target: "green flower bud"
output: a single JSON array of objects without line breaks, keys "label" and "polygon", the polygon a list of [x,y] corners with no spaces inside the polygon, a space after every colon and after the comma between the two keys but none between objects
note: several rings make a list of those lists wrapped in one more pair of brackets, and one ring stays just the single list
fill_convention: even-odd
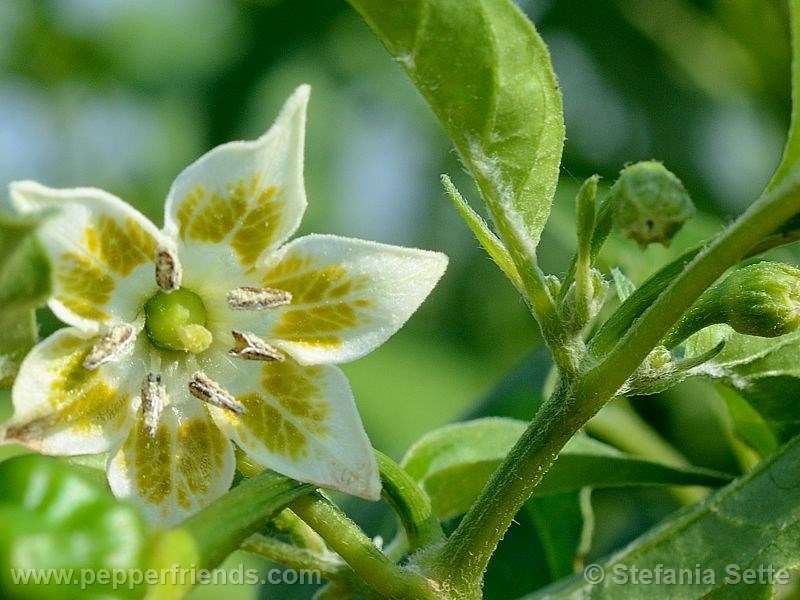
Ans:
[{"label": "green flower bud", "polygon": [[681,181],[658,161],[644,161],[628,166],[621,171],[619,177],[611,189],[612,219],[615,230],[620,234],[637,241],[642,248],[654,242],[667,246],[686,221],[696,213],[695,208]]},{"label": "green flower bud", "polygon": [[731,274],[723,281],[706,291],[666,338],[665,345],[671,347],[703,328],[713,324],[726,323],[738,333],[763,337],[777,337],[797,330],[800,326],[800,269],[781,263],[762,262],[739,269]]}]

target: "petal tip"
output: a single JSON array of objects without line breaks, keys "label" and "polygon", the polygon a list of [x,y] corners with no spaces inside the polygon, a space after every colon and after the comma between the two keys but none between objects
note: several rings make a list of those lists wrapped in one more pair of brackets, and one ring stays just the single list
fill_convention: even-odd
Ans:
[{"label": "petal tip", "polygon": [[290,121],[296,118],[300,119],[301,123],[305,124],[307,106],[309,101],[311,89],[310,85],[303,84],[296,88],[285,102],[275,122],[277,124],[286,121]]}]

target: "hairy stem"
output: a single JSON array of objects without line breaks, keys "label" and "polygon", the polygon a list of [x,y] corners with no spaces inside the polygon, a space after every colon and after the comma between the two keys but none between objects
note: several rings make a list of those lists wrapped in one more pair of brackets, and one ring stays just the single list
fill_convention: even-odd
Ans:
[{"label": "hairy stem", "polygon": [[720,276],[759,242],[800,211],[800,175],[790,178],[761,197],[730,227],[695,257],[630,328],[602,361],[571,381],[564,377],[559,388],[543,405],[526,431],[494,473],[476,501],[445,545],[427,565],[435,577],[476,597],[488,560],[518,511],[549,468],[564,445],[616,392],[690,305]]},{"label": "hairy stem", "polygon": [[294,499],[310,492],[313,488],[273,472],[265,471],[235,487],[217,500],[183,523],[180,528],[193,538],[204,566],[209,567],[216,566],[229,554],[238,548],[243,541],[272,518]]},{"label": "hairy stem", "polygon": [[563,446],[591,416],[567,387],[562,384],[542,406],[530,425],[492,476],[479,497],[445,545],[429,565],[433,576],[442,580],[445,585],[467,592],[467,597],[481,598],[478,592],[483,573],[494,550],[518,511],[554,460]]},{"label": "hairy stem", "polygon": [[314,493],[299,498],[291,504],[291,509],[317,532],[326,542],[369,586],[386,598],[401,600],[435,600],[437,596],[431,586],[431,582],[415,572],[410,571],[391,562],[353,522],[337,507],[319,493]]},{"label": "hairy stem", "polygon": [[383,488],[382,495],[395,511],[399,518],[408,541],[409,549],[413,551],[419,548],[436,543],[444,539],[444,535],[438,520],[434,514],[430,500],[413,479],[398,465],[390,458],[381,452],[376,450],[376,456],[380,471]]},{"label": "hairy stem", "polygon": [[296,570],[318,572],[322,578],[330,580],[350,579],[354,578],[354,573],[333,556],[327,557],[298,546],[261,534],[256,534],[246,539],[240,549],[257,554]]},{"label": "hairy stem", "polygon": [[800,211],[800,173],[797,173],[760,198],[724,232],[699,253],[632,326],[602,362],[582,377],[578,393],[596,403],[603,403],[611,397],[691,305],[729,268],[746,256],[752,248]]}]

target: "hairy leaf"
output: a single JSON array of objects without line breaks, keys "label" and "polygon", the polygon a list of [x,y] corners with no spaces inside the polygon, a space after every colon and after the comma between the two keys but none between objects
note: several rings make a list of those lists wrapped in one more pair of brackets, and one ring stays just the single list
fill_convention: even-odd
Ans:
[{"label": "hairy leaf", "polygon": [[[796,401],[800,393],[800,331],[775,338],[767,338],[738,334],[726,325],[718,325],[704,329],[687,340],[687,355],[696,356],[722,340],[726,341],[724,349],[712,360],[696,369],[695,373],[723,383],[731,388],[757,411],[779,440],[787,440],[800,431],[800,404]],[[756,450],[766,450],[762,447]]]},{"label": "hairy leaf", "polygon": [[524,294],[524,286],[517,269],[512,259],[504,245],[490,229],[483,219],[467,203],[447,175],[442,175],[442,182],[448,195],[451,199],[462,217],[481,245],[506,276],[520,292]]},{"label": "hairy leaf", "polygon": [[593,521],[589,499],[590,489],[532,497],[515,518],[514,526],[510,528],[490,561],[484,580],[484,598],[503,599],[515,598],[571,575],[581,568],[581,562],[592,531]]},{"label": "hairy leaf", "polygon": [[403,2],[387,2],[383,0],[350,0],[405,71],[427,101],[450,136],[481,191],[500,235],[518,264],[525,257],[532,258],[548,215],[558,177],[564,138],[564,127],[561,97],[546,47],[525,15],[509,0],[407,0]]},{"label": "hairy leaf", "polygon": [[787,177],[789,173],[796,169],[800,163],[800,115],[798,115],[800,98],[800,0],[789,0],[791,12],[792,56],[792,70],[791,74],[792,86],[792,112],[790,128],[781,162],[769,184],[767,189],[773,189]]},{"label": "hairy leaf", "polygon": [[[411,476],[418,480],[431,498],[434,511],[442,519],[449,519],[465,512],[496,468],[528,425],[524,422],[501,418],[488,418],[450,425],[426,434],[408,452],[401,464]],[[539,495],[578,490],[585,487],[613,487],[639,485],[692,485],[719,486],[731,479],[726,475],[703,469],[669,466],[623,453],[605,444],[583,436],[571,439],[534,492]]]},{"label": "hairy leaf", "polygon": [[[591,585],[582,577],[577,576],[527,597],[531,600],[545,598],[559,599],[566,598],[622,599],[646,597],[650,599],[741,598],[770,598],[771,594],[767,575],[761,575],[760,583],[734,585],[750,568],[755,579],[759,568],[764,572],[793,568],[800,564],[800,480],[797,475],[800,470],[800,438],[796,438],[749,473],[698,504],[687,508],[640,538],[602,564],[606,576],[602,582]],[[688,570],[693,574],[700,569],[692,584],[676,585],[665,580],[664,568]],[[649,585],[634,585],[629,582],[634,566],[640,574],[647,570],[652,576]],[[629,583],[623,585],[619,574],[627,574]],[[656,583],[655,574],[661,564],[661,579]]]}]

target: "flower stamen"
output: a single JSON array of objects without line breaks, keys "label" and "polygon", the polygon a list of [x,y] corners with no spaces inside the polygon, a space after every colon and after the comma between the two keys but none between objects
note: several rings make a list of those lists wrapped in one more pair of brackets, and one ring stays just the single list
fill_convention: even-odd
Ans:
[{"label": "flower stamen", "polygon": [[283,361],[284,357],[282,353],[252,333],[233,330],[232,332],[236,345],[227,353],[231,356],[247,360],[268,361]]},{"label": "flower stamen", "polygon": [[165,391],[161,379],[161,375],[149,371],[142,382],[141,393],[142,407],[144,426],[147,433],[150,437],[154,437],[158,426],[158,422],[160,415],[165,403]]},{"label": "flower stamen", "polygon": [[109,330],[94,346],[84,359],[83,367],[88,370],[94,370],[105,363],[119,360],[132,346],[136,339],[136,329],[131,325],[126,323],[123,323],[112,326]]},{"label": "flower stamen", "polygon": [[180,287],[182,276],[182,268],[177,258],[173,252],[167,248],[162,246],[156,250],[155,267],[155,277],[158,287],[165,292],[170,292],[176,290]]},{"label": "flower stamen", "polygon": [[233,289],[227,293],[227,300],[229,307],[233,310],[260,310],[290,304],[292,300],[292,296],[290,292],[278,289],[253,287],[246,286]]},{"label": "flower stamen", "polygon": [[193,375],[188,385],[190,393],[196,398],[211,405],[228,410],[238,415],[244,414],[246,410],[243,404],[238,401],[227,391],[201,371],[197,371]]}]

